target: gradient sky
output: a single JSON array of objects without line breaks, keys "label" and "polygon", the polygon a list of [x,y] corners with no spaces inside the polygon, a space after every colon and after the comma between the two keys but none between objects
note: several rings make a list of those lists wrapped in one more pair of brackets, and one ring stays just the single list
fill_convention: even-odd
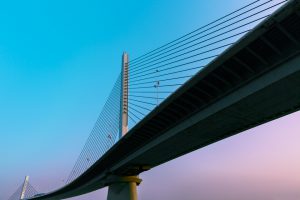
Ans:
[{"label": "gradient sky", "polygon": [[[81,1],[75,0],[41,0],[16,1],[0,1],[0,146],[0,200],[6,200],[22,182],[25,176],[29,174],[31,183],[39,192],[47,192],[62,186],[64,181],[69,174],[88,136],[120,70],[122,52],[127,51],[133,58],[201,26],[250,2],[249,0],[212,0],[208,1],[192,0],[112,1],[90,0]],[[300,200],[300,114],[299,112],[271,122],[209,146],[167,163],[142,174],[143,181],[139,189],[140,200],[164,199],[181,200],[196,200],[201,199],[212,200],[265,199],[280,200]],[[81,200],[106,199],[106,188],[99,191],[73,199]]]}]

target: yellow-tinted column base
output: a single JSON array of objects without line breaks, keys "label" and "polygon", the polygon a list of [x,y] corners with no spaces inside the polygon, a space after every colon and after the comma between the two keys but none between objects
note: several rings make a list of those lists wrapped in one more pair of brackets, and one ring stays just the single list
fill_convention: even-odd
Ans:
[{"label": "yellow-tinted column base", "polygon": [[114,178],[109,186],[107,200],[136,200],[138,199],[137,194],[137,185],[142,181],[136,176],[129,176],[127,177],[120,177]]}]

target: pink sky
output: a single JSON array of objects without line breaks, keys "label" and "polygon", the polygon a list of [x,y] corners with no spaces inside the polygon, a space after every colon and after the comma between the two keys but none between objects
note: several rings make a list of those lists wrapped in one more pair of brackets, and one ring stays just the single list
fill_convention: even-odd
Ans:
[{"label": "pink sky", "polygon": [[[211,145],[169,162],[142,174],[143,181],[139,188],[139,200],[165,199],[180,200],[197,200],[201,199],[210,200],[270,200],[300,200],[300,112],[298,112],[265,124],[229,138]],[[73,199],[106,199],[107,189],[102,190]]]}]

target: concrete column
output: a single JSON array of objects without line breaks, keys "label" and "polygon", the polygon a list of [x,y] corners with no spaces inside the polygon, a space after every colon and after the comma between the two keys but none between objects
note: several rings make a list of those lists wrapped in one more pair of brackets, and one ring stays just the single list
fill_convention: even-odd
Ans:
[{"label": "concrete column", "polygon": [[128,131],[128,73],[129,75],[128,66],[129,58],[128,54],[124,52],[122,58],[122,80],[121,85],[122,83],[121,89],[122,87],[121,96],[121,109],[120,118],[121,116],[120,123],[120,134],[119,138],[120,138],[125,135]]},{"label": "concrete column", "polygon": [[139,185],[140,184],[142,180],[137,177],[139,176],[129,176],[125,177],[116,177],[112,178],[110,182],[109,187],[108,193],[107,200],[136,200],[138,199],[137,192],[137,185]]}]

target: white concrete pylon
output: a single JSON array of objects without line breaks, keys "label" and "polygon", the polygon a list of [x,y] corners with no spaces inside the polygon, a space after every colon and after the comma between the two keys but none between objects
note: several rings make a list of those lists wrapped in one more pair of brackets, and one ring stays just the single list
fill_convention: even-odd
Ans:
[{"label": "white concrete pylon", "polygon": [[20,198],[20,200],[23,200],[25,197],[26,191],[28,184],[29,180],[29,176],[26,176],[24,181],[22,190]]}]

